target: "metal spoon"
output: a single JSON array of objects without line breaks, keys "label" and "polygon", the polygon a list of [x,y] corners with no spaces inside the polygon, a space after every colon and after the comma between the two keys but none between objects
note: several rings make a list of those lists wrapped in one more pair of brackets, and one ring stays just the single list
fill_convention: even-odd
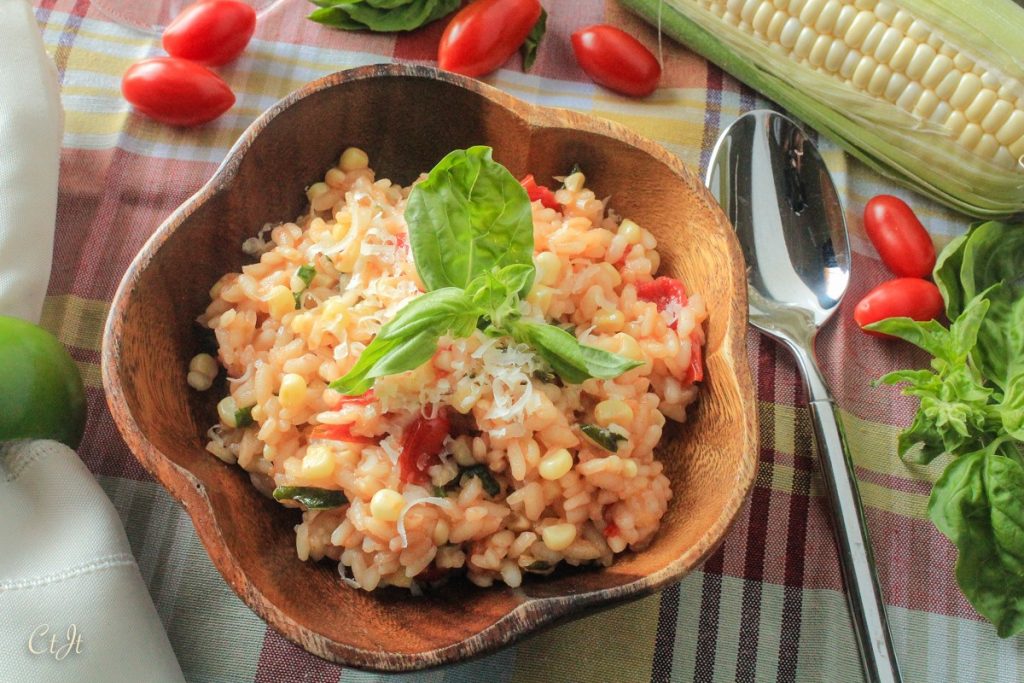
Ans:
[{"label": "metal spoon", "polygon": [[792,120],[773,111],[757,110],[741,116],[721,134],[713,152],[705,183],[718,200],[735,227],[748,265],[750,323],[790,348],[805,378],[821,461],[821,470],[830,502],[851,615],[866,677],[870,683],[898,683],[901,679],[879,587],[855,475],[836,406],[814,357],[814,342],[818,329],[833,315],[846,290],[850,271],[850,255],[844,215],[830,175],[813,143]]}]

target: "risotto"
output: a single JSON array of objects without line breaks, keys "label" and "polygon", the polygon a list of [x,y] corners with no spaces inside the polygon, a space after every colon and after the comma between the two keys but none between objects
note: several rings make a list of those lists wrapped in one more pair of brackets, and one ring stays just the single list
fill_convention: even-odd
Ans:
[{"label": "risotto", "polygon": [[[525,573],[549,574],[559,563],[610,565],[616,553],[644,548],[656,533],[673,492],[654,451],[667,419],[683,421],[702,378],[704,301],[673,278],[654,277],[660,263],[655,237],[636,222],[620,218],[586,186],[583,173],[575,170],[552,192],[527,176],[521,182],[527,229],[527,262],[508,270],[516,283],[470,296],[456,286],[434,291],[420,262],[428,244],[411,232],[414,190],[427,176],[406,188],[376,177],[363,150],[350,147],[323,180],[308,188],[309,209],[293,222],[265,227],[241,247],[258,261],[222,277],[210,291],[212,301],[198,321],[215,333],[219,358],[200,353],[191,362],[187,380],[194,389],[207,390],[223,365],[229,393],[218,404],[219,423],[209,430],[208,452],[247,471],[256,488],[303,514],[295,529],[298,558],[337,561],[342,581],[366,591],[388,585],[418,589],[458,572],[480,587],[499,581],[518,587]],[[482,303],[484,311],[403,345],[391,342],[401,312],[410,302],[448,295]],[[355,390],[339,378],[356,376],[380,347],[388,354]],[[575,371],[545,347],[549,343],[585,359]],[[500,260],[516,249],[505,245],[491,256]],[[504,333],[532,327],[538,335]],[[460,303],[449,314],[466,317]],[[612,371],[601,371],[612,360],[620,364]]]}]

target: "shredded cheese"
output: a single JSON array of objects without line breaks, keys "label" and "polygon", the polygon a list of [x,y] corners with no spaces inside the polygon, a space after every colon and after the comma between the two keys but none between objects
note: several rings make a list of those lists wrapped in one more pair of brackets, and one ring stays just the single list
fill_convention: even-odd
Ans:
[{"label": "shredded cheese", "polygon": [[[402,542],[401,546],[403,549],[408,547],[408,539],[405,527],[405,518],[410,509],[419,504],[430,504],[435,505],[443,509],[450,508],[451,504],[446,498],[436,497],[421,497],[406,503],[400,513],[397,525],[397,529]],[[407,498],[411,494],[406,494]]]}]

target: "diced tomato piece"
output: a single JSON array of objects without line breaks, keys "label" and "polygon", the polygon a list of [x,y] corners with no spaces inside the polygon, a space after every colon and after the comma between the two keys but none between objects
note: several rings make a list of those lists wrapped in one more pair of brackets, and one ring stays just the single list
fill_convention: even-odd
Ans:
[{"label": "diced tomato piece", "polygon": [[606,525],[603,531],[603,535],[607,538],[619,535],[620,531],[614,521],[607,521]]},{"label": "diced tomato piece", "polygon": [[554,193],[548,187],[537,184],[533,174],[528,174],[519,182],[526,190],[531,202],[540,200],[544,207],[555,209],[560,209],[560,205],[556,199]]},{"label": "diced tomato piece", "polygon": [[327,403],[330,410],[338,410],[345,406],[352,405],[365,406],[376,402],[376,398],[373,388],[361,395],[357,396],[349,396],[338,393],[338,398]]},{"label": "diced tomato piece", "polygon": [[380,439],[376,437],[369,437],[353,434],[351,431],[351,426],[346,424],[333,425],[329,424],[321,424],[314,427],[310,435],[310,439],[322,439],[370,445],[374,445],[378,444]]},{"label": "diced tomato piece", "polygon": [[450,434],[450,422],[445,411],[440,410],[434,418],[427,419],[421,416],[406,430],[401,453],[398,460],[400,480],[405,483],[425,484],[429,482],[428,468],[438,463],[444,440]]},{"label": "diced tomato piece", "polygon": [[690,363],[685,380],[686,384],[691,384],[694,382],[702,381],[704,377],[704,370],[702,358],[702,339],[696,330],[690,335],[691,347],[691,358]]},{"label": "diced tomato piece", "polygon": [[[662,276],[657,278],[650,282],[637,284],[637,295],[640,300],[656,303],[659,311],[664,310],[671,303],[676,303],[681,307],[686,305],[688,301],[685,288],[682,282],[674,278]],[[673,322],[671,326],[674,330],[677,324]]]},{"label": "diced tomato piece", "polygon": [[408,242],[406,233],[399,233],[395,238],[396,248],[401,249],[405,247]]}]

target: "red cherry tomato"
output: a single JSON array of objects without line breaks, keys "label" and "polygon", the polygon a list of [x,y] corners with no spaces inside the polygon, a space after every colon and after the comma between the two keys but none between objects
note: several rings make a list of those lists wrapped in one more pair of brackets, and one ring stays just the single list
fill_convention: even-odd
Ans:
[{"label": "red cherry tomato", "polygon": [[406,431],[399,460],[399,474],[401,482],[426,483],[430,480],[426,470],[439,461],[438,456],[442,449],[444,440],[450,434],[450,422],[445,412],[441,411],[433,418],[419,417]]},{"label": "red cherry tomato", "polygon": [[170,55],[210,66],[223,65],[237,58],[247,45],[255,30],[256,14],[254,8],[239,0],[203,0],[185,8],[164,30],[162,41],[163,47]]},{"label": "red cherry tomato", "polygon": [[555,198],[554,194],[548,187],[537,184],[533,174],[527,174],[520,182],[526,191],[531,202],[540,200],[543,206],[557,210],[562,207]]},{"label": "red cherry tomato", "polygon": [[235,97],[228,85],[216,74],[199,64],[173,57],[158,57],[134,63],[125,73],[122,80],[122,92],[126,100],[142,113],[161,122],[179,126],[194,126],[213,120],[229,109],[234,103]]},{"label": "red cherry tomato", "polygon": [[[636,286],[637,292],[637,297],[641,300],[655,303],[660,311],[664,310],[670,303],[675,303],[682,307],[688,303],[685,287],[682,282],[674,278],[662,276],[650,282],[640,283]],[[675,329],[675,323],[669,326]]]},{"label": "red cherry tomato", "polygon": [[936,263],[936,253],[931,237],[908,205],[898,197],[887,195],[877,195],[866,204],[864,215],[864,223],[867,234],[889,270],[899,277],[909,277],[924,278],[930,275]]},{"label": "red cherry tomato", "polygon": [[528,36],[541,15],[542,9],[538,0],[475,0],[458,12],[446,28],[441,38],[438,49],[438,64],[442,69],[473,77],[483,76],[497,69],[516,52]]},{"label": "red cherry tomato", "polygon": [[571,40],[576,59],[583,71],[598,84],[625,95],[637,97],[647,96],[656,89],[661,73],[661,67],[654,55],[634,37],[613,26],[602,24],[582,29],[572,34]]},{"label": "red cherry tomato", "polygon": [[702,335],[695,330],[690,336],[691,346],[691,358],[690,363],[684,383],[689,384],[704,380],[703,354],[702,345],[703,342]]},{"label": "red cherry tomato", "polygon": [[[857,305],[854,311],[854,319],[860,327],[891,317],[908,317],[920,321],[939,319],[944,309],[944,302],[936,285],[929,281],[917,278],[898,278],[883,283],[871,290]],[[882,333],[865,330],[868,334],[881,337],[891,337]]]}]

